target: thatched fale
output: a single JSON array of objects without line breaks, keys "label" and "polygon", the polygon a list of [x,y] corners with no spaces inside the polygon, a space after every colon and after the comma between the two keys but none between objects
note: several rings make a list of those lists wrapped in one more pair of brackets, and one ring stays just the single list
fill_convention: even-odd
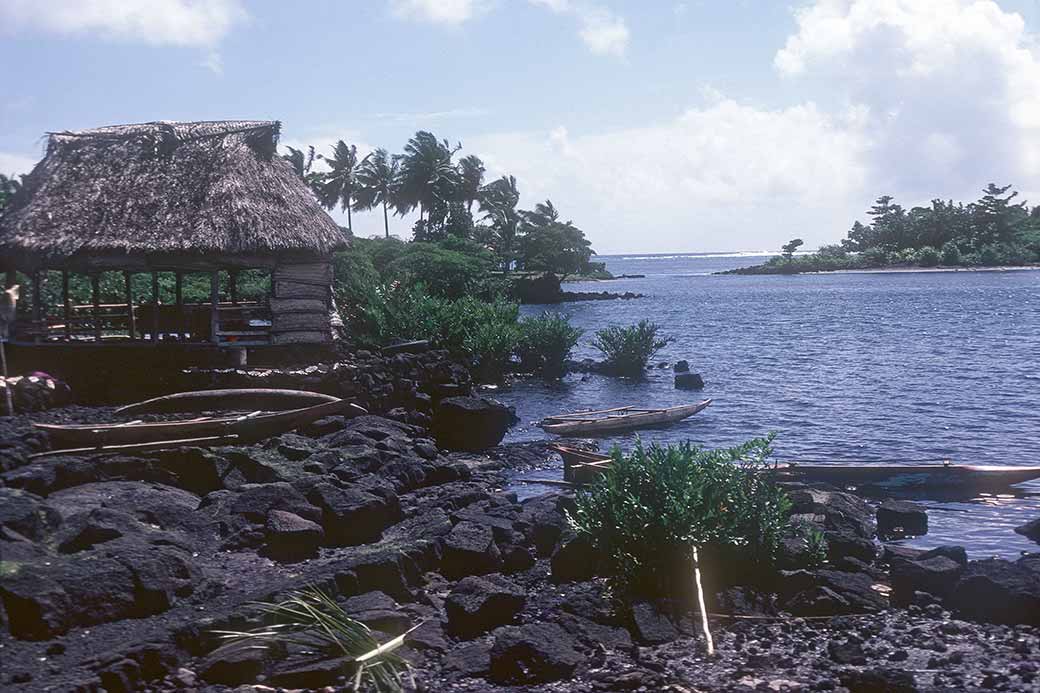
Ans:
[{"label": "thatched fale", "polygon": [[322,208],[302,180],[276,152],[280,124],[275,121],[222,121],[185,123],[157,122],[50,134],[46,157],[33,169],[22,190],[0,218],[0,257],[6,269],[66,268],[79,270],[176,266],[184,259],[219,265],[256,265],[256,258],[326,256],[348,239]]}]

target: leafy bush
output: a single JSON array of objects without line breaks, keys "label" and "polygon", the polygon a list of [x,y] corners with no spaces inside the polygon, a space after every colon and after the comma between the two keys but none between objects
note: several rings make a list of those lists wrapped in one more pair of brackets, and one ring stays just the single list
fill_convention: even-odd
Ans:
[{"label": "leafy bush", "polygon": [[978,263],[984,266],[994,266],[1002,264],[1002,256],[998,248],[993,245],[986,245],[981,248],[978,253]]},{"label": "leafy bush", "polygon": [[593,346],[604,354],[609,368],[620,375],[638,376],[642,374],[651,358],[673,340],[667,337],[658,338],[659,326],[645,319],[634,326],[627,327],[611,326],[596,333]]},{"label": "leafy bush", "polygon": [[948,242],[941,248],[941,264],[948,266],[956,266],[962,264],[962,258],[960,250],[956,243],[952,242]]},{"label": "leafy bush", "polygon": [[407,250],[387,265],[384,271],[384,279],[392,278],[414,284],[423,284],[429,292],[435,295],[451,298],[459,298],[468,294],[477,288],[483,277],[487,275],[491,267],[490,256],[484,257],[446,249],[434,244],[413,242],[407,245]]},{"label": "leafy bush", "polygon": [[930,246],[924,246],[916,251],[915,258],[915,263],[923,267],[935,267],[940,263],[942,256],[938,250]]},{"label": "leafy bush", "polygon": [[519,305],[500,300],[485,302],[472,298],[466,298],[451,302],[445,302],[436,318],[439,323],[437,331],[437,340],[439,344],[455,353],[472,359],[480,378],[484,380],[497,380],[501,377],[519,341],[518,323]]},{"label": "leafy bush", "polygon": [[555,377],[564,373],[566,360],[583,332],[579,329],[571,327],[566,317],[546,311],[541,316],[524,318],[519,325],[519,336],[518,353],[522,367],[533,372],[540,372],[548,376]]},{"label": "leafy bush", "polygon": [[874,268],[886,266],[889,260],[886,252],[882,248],[872,247],[862,252],[859,256],[861,261],[866,268]]},{"label": "leafy bush", "polygon": [[689,557],[692,546],[697,546],[702,555],[726,556],[755,563],[770,563],[775,557],[791,504],[783,491],[766,477],[773,435],[727,449],[705,449],[686,443],[665,448],[655,445],[645,448],[640,441],[629,456],[614,448],[612,463],[604,475],[586,490],[578,492],[571,522],[578,534],[585,535],[609,562],[611,584],[620,594],[677,596],[688,593],[692,573]]}]

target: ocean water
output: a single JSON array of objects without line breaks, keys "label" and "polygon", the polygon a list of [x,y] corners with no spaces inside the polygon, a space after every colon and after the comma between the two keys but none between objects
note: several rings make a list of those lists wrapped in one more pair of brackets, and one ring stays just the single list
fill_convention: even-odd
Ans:
[{"label": "ocean water", "polygon": [[[648,317],[675,339],[654,361],[671,363],[685,358],[707,383],[703,392],[675,391],[670,370],[652,369],[644,381],[576,374],[554,383],[524,379],[491,394],[516,407],[521,423],[509,432],[509,442],[548,438],[535,424],[549,414],[630,404],[663,407],[711,397],[714,403],[702,413],[667,428],[640,431],[643,441],[667,443],[689,440],[706,446],[727,446],[774,431],[777,460],[886,461],[905,463],[945,460],[963,464],[1040,465],[1040,271],[906,272],[825,274],[794,276],[717,276],[713,272],[762,262],[768,255],[702,254],[600,256],[614,274],[645,274],[645,278],[568,285],[569,290],[639,292],[646,298],[524,307],[524,313],[558,310],[585,332],[573,356],[598,357],[590,342],[594,331],[612,324],[631,324]],[[947,543],[965,544],[973,556],[1014,556],[1040,547],[1011,530],[1040,514],[1040,482],[1017,486],[1010,495],[969,498],[915,498],[929,508],[930,533],[904,543],[924,547]],[[636,434],[600,439],[602,448],[632,446]],[[544,491],[535,484],[519,484],[520,494]],[[527,475],[545,478],[559,477],[558,468]]]}]

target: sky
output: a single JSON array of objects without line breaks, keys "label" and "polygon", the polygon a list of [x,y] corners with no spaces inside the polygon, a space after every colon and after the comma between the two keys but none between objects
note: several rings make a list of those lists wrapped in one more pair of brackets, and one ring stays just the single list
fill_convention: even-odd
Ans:
[{"label": "sky", "polygon": [[[681,0],[0,0],[0,59],[6,70],[0,98],[0,173],[25,173],[43,156],[47,132],[156,120],[274,119],[282,122],[282,145],[313,145],[325,152],[338,138],[357,145],[362,154],[378,146],[397,152],[417,129],[429,130],[485,160],[490,177],[516,175],[525,209],[548,197],[604,253],[773,250],[799,236],[809,248],[838,241],[879,195],[890,194],[907,207],[939,198],[971,201],[989,181],[1014,185],[1033,205],[1040,202],[1040,0]],[[355,214],[355,235],[382,234],[381,213]],[[412,218],[391,218],[391,233],[408,238]]]}]

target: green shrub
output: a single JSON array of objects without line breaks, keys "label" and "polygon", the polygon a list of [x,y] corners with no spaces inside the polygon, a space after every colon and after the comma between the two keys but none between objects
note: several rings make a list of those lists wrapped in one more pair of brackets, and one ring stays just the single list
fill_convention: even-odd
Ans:
[{"label": "green shrub", "polygon": [[923,267],[935,267],[940,263],[942,256],[938,250],[930,246],[924,246],[916,251],[915,258],[916,264]]},{"label": "green shrub", "polygon": [[861,261],[866,268],[872,268],[883,267],[889,264],[888,254],[881,248],[873,247],[865,250],[859,255]]},{"label": "green shrub", "polygon": [[962,257],[959,247],[953,242],[948,242],[941,248],[941,264],[948,266],[956,266],[962,264]]},{"label": "green shrub", "polygon": [[524,318],[519,325],[519,336],[518,353],[522,367],[533,372],[540,372],[551,377],[562,375],[565,370],[565,362],[583,332],[579,329],[571,327],[567,318],[556,313],[544,312],[541,316]]},{"label": "green shrub", "polygon": [[978,252],[978,261],[981,266],[994,266],[1002,264],[1003,257],[998,248],[993,245],[984,245]]},{"label": "green shrub", "polygon": [[501,300],[486,302],[473,298],[466,298],[444,303],[436,319],[439,323],[436,340],[440,346],[472,360],[480,378],[484,380],[497,380],[501,377],[519,341],[518,317],[519,305]]},{"label": "green shrub", "polygon": [[773,435],[729,449],[703,449],[687,443],[665,448],[655,445],[645,448],[640,441],[629,456],[614,448],[611,467],[589,489],[578,492],[571,523],[608,561],[612,586],[622,595],[687,595],[692,578],[688,552],[696,545],[702,556],[755,564],[769,563],[775,558],[791,505],[785,494],[766,476]]},{"label": "green shrub", "polygon": [[490,259],[442,248],[434,244],[414,242],[409,244],[406,251],[387,265],[384,271],[384,278],[392,278],[414,284],[423,284],[429,292],[435,295],[451,298],[459,298],[468,294],[478,286],[481,280],[491,269]]},{"label": "green shrub", "polygon": [[659,326],[644,319],[634,326],[627,327],[611,326],[596,333],[593,346],[605,355],[608,368],[621,375],[637,376],[642,374],[651,358],[673,340],[667,337],[658,338]]}]

